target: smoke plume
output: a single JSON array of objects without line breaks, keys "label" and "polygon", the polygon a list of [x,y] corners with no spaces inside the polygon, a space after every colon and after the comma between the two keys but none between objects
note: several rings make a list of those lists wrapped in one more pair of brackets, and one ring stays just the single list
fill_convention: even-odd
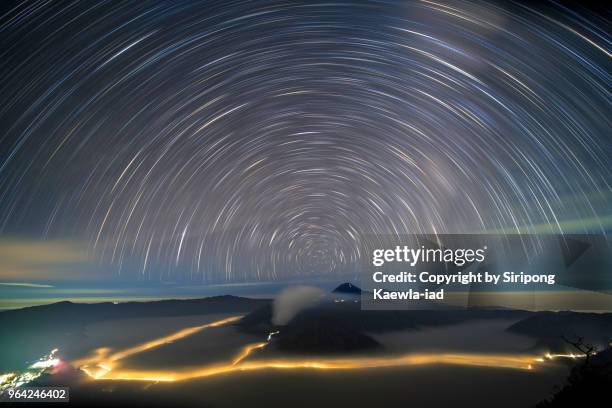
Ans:
[{"label": "smoke plume", "polygon": [[325,298],[326,292],[319,288],[306,286],[298,286],[285,289],[279,293],[274,302],[273,307],[273,315],[272,322],[276,325],[285,325],[296,315],[301,311],[316,304]]}]

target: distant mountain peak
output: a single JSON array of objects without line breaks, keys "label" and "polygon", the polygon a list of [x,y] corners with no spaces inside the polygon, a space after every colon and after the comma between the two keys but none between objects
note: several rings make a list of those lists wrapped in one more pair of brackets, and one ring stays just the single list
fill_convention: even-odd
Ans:
[{"label": "distant mountain peak", "polygon": [[360,288],[352,284],[352,283],[347,282],[341,284],[332,291],[332,293],[341,293],[360,294],[362,292]]}]

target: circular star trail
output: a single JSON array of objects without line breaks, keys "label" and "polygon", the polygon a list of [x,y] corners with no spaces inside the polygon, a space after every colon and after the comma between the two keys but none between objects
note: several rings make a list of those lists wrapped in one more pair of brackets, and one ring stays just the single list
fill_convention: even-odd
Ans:
[{"label": "circular star trail", "polygon": [[526,3],[358,2],[334,3],[275,1],[163,2],[93,2],[33,1],[4,5],[0,19],[0,128],[0,234],[80,241],[109,275],[133,279],[214,283],[291,280],[353,273],[359,257],[359,243],[365,233],[453,233],[502,231],[605,232],[609,230],[612,171],[609,14],[551,4],[533,6]]}]

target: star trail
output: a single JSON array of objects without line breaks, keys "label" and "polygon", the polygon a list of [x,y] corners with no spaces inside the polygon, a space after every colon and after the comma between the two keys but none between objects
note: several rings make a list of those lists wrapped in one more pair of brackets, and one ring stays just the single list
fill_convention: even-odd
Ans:
[{"label": "star trail", "polygon": [[611,47],[609,14],[555,3],[383,2],[209,1],[102,1],[98,2],[30,1],[2,5],[0,24],[0,237],[79,243],[109,279],[208,283],[241,283],[321,278],[355,273],[363,233],[475,233],[489,231],[607,233],[612,227]]}]

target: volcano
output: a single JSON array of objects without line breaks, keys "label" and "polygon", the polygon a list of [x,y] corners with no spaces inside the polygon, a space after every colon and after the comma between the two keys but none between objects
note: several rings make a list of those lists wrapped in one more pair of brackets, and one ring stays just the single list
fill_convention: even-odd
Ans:
[{"label": "volcano", "polygon": [[332,293],[354,294],[359,295],[362,293],[362,290],[358,287],[352,284],[352,283],[347,282],[341,284],[332,291]]}]

